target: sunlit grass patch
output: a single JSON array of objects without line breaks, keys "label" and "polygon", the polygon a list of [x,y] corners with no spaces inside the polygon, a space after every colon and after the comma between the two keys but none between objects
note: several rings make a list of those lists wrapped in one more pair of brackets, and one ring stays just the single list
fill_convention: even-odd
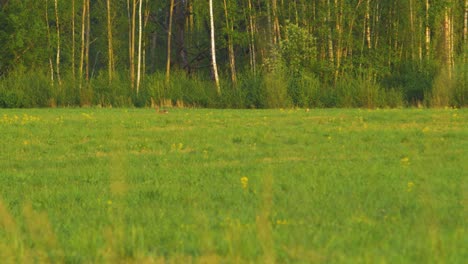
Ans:
[{"label": "sunlit grass patch", "polygon": [[15,262],[26,262],[32,259],[45,262],[212,263],[278,263],[381,262],[396,263],[433,262],[462,263],[468,254],[466,243],[466,188],[468,120],[465,109],[421,110],[260,110],[172,110],[166,115],[158,115],[149,109],[35,109],[29,110],[0,110],[0,134],[0,256]]}]

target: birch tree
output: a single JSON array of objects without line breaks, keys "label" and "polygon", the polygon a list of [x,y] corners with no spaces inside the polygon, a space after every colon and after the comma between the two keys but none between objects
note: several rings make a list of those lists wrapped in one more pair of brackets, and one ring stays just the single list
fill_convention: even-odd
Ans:
[{"label": "birch tree", "polygon": [[84,60],[85,54],[86,42],[86,34],[85,36],[86,28],[86,23],[87,9],[86,0],[83,0],[82,10],[81,31],[81,42],[80,61],[79,68],[80,86],[79,86],[81,90],[82,86],[83,74],[84,63],[85,59]]},{"label": "birch tree", "polygon": [[86,7],[87,11],[86,22],[86,39],[85,60],[86,69],[85,78],[87,82],[89,82],[90,72],[90,65],[89,61],[90,53],[90,37],[91,27],[90,0],[86,0]]},{"label": "birch tree", "polygon": [[136,27],[136,16],[137,0],[127,0],[127,15],[129,27],[129,63],[130,79],[132,91],[135,87],[135,49]]},{"label": "birch tree", "polygon": [[112,23],[111,0],[107,0],[106,2],[107,12],[107,27],[108,57],[108,75],[109,83],[111,83],[113,78],[113,73],[115,69],[114,54],[113,46],[113,42]]},{"label": "birch tree", "polygon": [[227,2],[228,1],[224,0],[224,7],[226,28],[227,40],[228,52],[229,62],[231,74],[231,80],[235,87],[237,82],[236,67],[235,60],[234,47],[233,42],[232,33],[234,30],[232,23],[232,20],[229,19]]},{"label": "birch tree", "polygon": [[173,15],[174,5],[174,0],[170,0],[169,19],[168,23],[167,42],[167,52],[166,71],[166,82],[169,82],[170,78],[171,57],[171,50],[172,30]]},{"label": "birch tree", "polygon": [[249,46],[249,58],[250,66],[255,76],[256,73],[256,50],[255,41],[256,29],[254,15],[252,5],[252,0],[248,0],[248,18]]},{"label": "birch tree", "polygon": [[429,59],[430,57],[431,34],[431,30],[429,20],[429,11],[430,5],[429,0],[426,0],[425,7],[425,24],[426,22],[425,31],[425,45],[426,55],[426,59]]},{"label": "birch tree", "polygon": [[138,40],[138,53],[137,70],[137,74],[136,89],[137,95],[138,95],[140,87],[141,75],[142,55],[142,41],[143,25],[142,6],[142,4],[143,0],[139,0],[139,16],[138,14],[139,20],[139,28],[138,35],[139,33]]},{"label": "birch tree", "polygon": [[[50,49],[51,45],[51,36],[49,23],[48,8],[48,0],[46,0],[45,5],[45,18],[47,33],[47,37],[48,49]],[[48,58],[49,64],[50,74],[51,82],[53,85],[54,81],[54,77],[55,73],[52,58],[50,54],[49,54]]]},{"label": "birch tree", "polygon": [[72,31],[71,29],[72,39],[72,44],[71,57],[72,61],[71,62],[72,71],[73,85],[75,82],[76,71],[75,66],[75,51],[76,47],[75,32],[75,0],[72,0],[72,11],[71,15],[72,17],[71,24]]},{"label": "birch tree", "polygon": [[219,80],[218,71],[216,60],[216,56],[215,35],[214,21],[213,10],[213,0],[209,0],[209,7],[210,27],[210,33],[211,53],[212,66],[214,81],[215,79],[216,90],[219,96],[221,93],[220,84]]},{"label": "birch tree", "polygon": [[463,61],[466,65],[467,62],[468,52],[468,0],[465,0],[464,17],[463,37]]},{"label": "birch tree", "polygon": [[55,6],[54,4],[55,10],[56,23],[57,41],[56,61],[56,70],[57,78],[59,86],[61,86],[60,67],[60,49],[61,51],[60,42],[60,28],[59,17],[58,4],[58,0],[55,0]]}]

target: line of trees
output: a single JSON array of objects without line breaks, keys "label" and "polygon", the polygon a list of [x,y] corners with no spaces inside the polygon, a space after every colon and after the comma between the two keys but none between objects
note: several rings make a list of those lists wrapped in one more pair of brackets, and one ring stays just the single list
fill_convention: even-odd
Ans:
[{"label": "line of trees", "polygon": [[0,0],[0,107],[21,107],[91,105],[138,106],[179,104],[212,107],[278,107],[289,106],[312,107],[389,107],[419,104],[434,106],[465,106],[468,101],[468,0],[404,0],[388,1],[366,0],[129,0]]}]

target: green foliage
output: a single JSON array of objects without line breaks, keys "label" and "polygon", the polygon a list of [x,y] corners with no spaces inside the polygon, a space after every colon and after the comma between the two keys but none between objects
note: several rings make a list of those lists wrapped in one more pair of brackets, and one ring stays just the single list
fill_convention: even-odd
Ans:
[{"label": "green foliage", "polygon": [[372,78],[365,76],[360,78],[343,78],[339,79],[334,89],[335,95],[337,99],[337,107],[344,107],[348,108],[352,107],[367,108],[374,108],[378,106],[382,106],[383,104],[377,101],[384,98],[379,97],[382,92],[380,86]]},{"label": "green foliage", "polygon": [[43,18],[43,2],[32,0],[13,0],[1,7],[0,14],[0,43],[2,43],[0,50],[0,76],[26,68],[26,71],[31,71],[46,66],[46,62],[48,48],[45,28],[45,22]]},{"label": "green foliage", "polygon": [[312,35],[308,31],[307,29],[294,24],[288,22],[286,25],[284,30],[286,35],[284,41],[283,39],[280,45],[280,55],[286,67],[293,73],[301,72],[305,69],[309,69],[316,64],[316,52],[315,41]]},{"label": "green foliage", "polygon": [[[251,1],[225,0],[214,3],[215,37],[218,65],[221,76],[222,92],[220,96],[213,92],[213,83],[210,77],[211,71],[210,36],[207,1],[189,1],[175,0],[171,47],[171,81],[165,81],[169,4],[165,1],[147,1],[143,6],[143,18],[141,76],[141,90],[137,96],[130,72],[138,63],[130,66],[130,49],[137,60],[138,29],[132,39],[132,23],[138,28],[138,10],[133,15],[132,1],[110,0],[110,11],[115,79],[109,82],[107,77],[109,57],[107,13],[107,1],[90,1],[89,36],[85,27],[85,44],[89,39],[89,49],[82,45],[82,22],[87,22],[87,17],[83,17],[82,1],[75,1],[74,10],[71,1],[58,1],[57,15],[54,1],[20,0],[3,1],[0,10],[0,46],[1,107],[10,107],[99,105],[104,106],[148,106],[153,101],[170,101],[173,105],[178,101],[190,106],[239,108],[304,107],[380,107],[410,105],[466,106],[466,57],[468,52],[463,38],[465,6],[463,1],[437,1],[426,7],[426,2],[332,1],[319,1],[309,4],[304,1],[285,0],[276,5],[265,0]],[[232,82],[228,75],[230,71],[228,44],[232,44],[238,78],[238,83]],[[29,95],[29,88],[19,87],[19,82],[25,80],[42,91],[37,100],[36,94]],[[89,72],[89,78],[78,77],[80,61],[86,53],[90,57],[84,61],[83,69]],[[34,71],[36,81],[32,81],[23,75]],[[452,25],[452,30],[447,31],[443,25]],[[455,59],[454,65],[449,65],[450,57]],[[447,66],[453,71],[444,73]],[[408,10],[403,17],[400,10]],[[54,81],[49,81],[50,75],[54,75]],[[20,77],[16,82],[9,79]]]},{"label": "green foliage", "polygon": [[468,105],[468,62],[463,63],[465,64],[460,63],[459,65],[458,63],[454,72],[455,73],[453,87],[453,91],[451,101],[451,105],[457,107],[463,107]]},{"label": "green foliage", "polygon": [[250,73],[250,72],[239,74],[238,79],[238,89],[241,91],[244,107],[249,108],[266,108],[266,92],[264,89],[263,80],[262,76]]},{"label": "green foliage", "polygon": [[125,107],[129,107],[133,105],[132,94],[130,87],[130,82],[126,75],[122,75],[117,72],[113,75],[112,81],[109,81],[108,72],[101,71],[97,77],[92,79],[88,87],[93,91],[92,104],[95,105],[106,106]]},{"label": "green foliage", "polygon": [[70,75],[72,74],[68,74],[63,75],[61,85],[56,85],[52,92],[52,97],[51,101],[57,106],[65,106],[67,107],[80,105],[80,95],[79,82]]},{"label": "green foliage", "polygon": [[25,107],[29,108],[34,107],[45,107],[50,106],[50,100],[52,97],[52,92],[54,89],[53,84],[50,79],[48,79],[46,75],[38,71],[22,72],[17,71],[0,80],[0,106],[11,108],[20,108]]},{"label": "green foliage", "polygon": [[172,74],[172,78],[166,83],[165,75],[161,73],[156,73],[147,77],[142,89],[142,97],[146,105],[150,104],[152,98],[156,104],[164,105],[166,100],[171,101],[173,105],[176,105],[178,101],[183,103],[185,106],[200,107],[206,107],[213,106],[213,100],[216,95],[214,85],[211,81],[204,80],[195,76],[189,76],[183,72],[177,72]]},{"label": "green foliage", "polygon": [[326,92],[319,80],[313,73],[302,71],[291,76],[289,80],[288,92],[291,98],[292,102],[295,106],[304,107],[323,107],[324,105],[322,99],[323,94]]},{"label": "green foliage", "polygon": [[446,107],[450,105],[450,100],[452,96],[454,82],[446,68],[440,69],[440,71],[434,81],[433,88],[430,93],[429,105],[433,107]]},{"label": "green foliage", "polygon": [[384,87],[389,88],[394,88],[398,87],[402,90],[407,101],[411,104],[415,104],[424,100],[426,95],[430,92],[434,84],[434,80],[437,75],[438,69],[435,61],[425,61],[421,63],[408,61],[396,65],[393,70],[383,77],[381,82]]},{"label": "green foliage", "polygon": [[428,103],[432,106],[437,107],[445,107],[449,106],[460,107],[466,106],[467,102],[468,94],[468,76],[467,72],[468,68],[468,63],[464,64],[460,63],[450,76],[446,69],[441,71],[435,80],[434,87],[429,96],[430,100]]},{"label": "green foliage", "polygon": [[263,78],[263,82],[264,90],[266,95],[265,100],[266,100],[265,105],[268,108],[278,108],[291,106],[291,100],[288,93],[288,72],[285,67],[281,61],[277,61],[276,64],[272,70],[264,73]]}]

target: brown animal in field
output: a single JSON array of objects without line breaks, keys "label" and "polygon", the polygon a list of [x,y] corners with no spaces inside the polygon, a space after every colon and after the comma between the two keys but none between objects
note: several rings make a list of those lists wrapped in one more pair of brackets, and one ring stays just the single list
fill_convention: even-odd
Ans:
[{"label": "brown animal in field", "polygon": [[169,113],[168,110],[159,108],[160,107],[155,107],[156,113],[161,114],[168,114]]}]

